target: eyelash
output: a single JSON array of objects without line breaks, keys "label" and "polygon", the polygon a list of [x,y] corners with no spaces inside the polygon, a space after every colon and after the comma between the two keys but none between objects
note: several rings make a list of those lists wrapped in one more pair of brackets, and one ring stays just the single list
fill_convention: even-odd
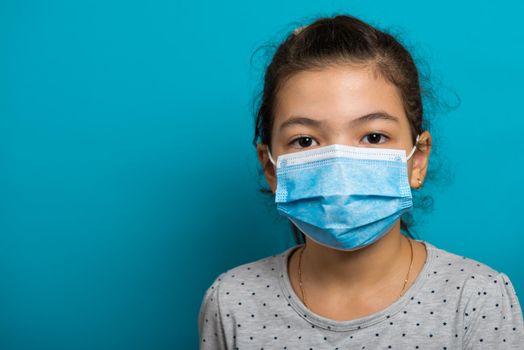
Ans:
[{"label": "eyelash", "polygon": [[[376,144],[381,144],[387,142],[385,141],[389,140],[389,137],[384,134],[378,132],[374,132],[372,133],[367,134],[363,137],[365,138],[371,135],[377,135],[381,136],[381,140],[383,138],[387,139],[383,142],[380,142]],[[371,144],[373,143],[368,143]]]},{"label": "eyelash", "polygon": [[[376,132],[372,132],[365,135],[364,136],[362,139],[364,139],[372,135],[377,135],[381,137],[381,140],[384,139],[386,140],[384,142],[372,143],[365,143],[368,144],[380,144],[385,143],[388,139],[389,141],[389,137],[384,134]],[[294,144],[295,142],[300,140],[302,139],[309,138],[316,141],[314,138],[306,135],[302,135],[302,136],[297,137],[290,142],[289,144],[290,146]],[[308,147],[300,147],[303,148],[310,148]]]},{"label": "eyelash", "polygon": [[[289,144],[290,146],[294,144],[295,142],[300,140],[303,139],[309,138],[316,141],[315,139],[311,137],[306,135],[302,135],[302,136],[297,137],[290,142]],[[298,147],[301,148],[309,148],[307,147]]]}]

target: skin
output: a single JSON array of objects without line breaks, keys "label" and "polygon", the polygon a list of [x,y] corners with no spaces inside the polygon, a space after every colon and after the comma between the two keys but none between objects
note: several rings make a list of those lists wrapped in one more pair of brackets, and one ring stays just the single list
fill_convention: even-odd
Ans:
[{"label": "skin", "polygon": [[[277,96],[271,139],[271,154],[275,162],[279,155],[334,144],[354,146],[404,149],[408,155],[413,146],[409,123],[403,108],[401,96],[397,88],[378,74],[371,65],[348,65],[332,65],[320,70],[302,71],[291,76],[283,85]],[[398,299],[411,261],[410,240],[413,245],[413,264],[406,287],[406,291],[418,276],[425,262],[427,254],[424,243],[411,240],[400,232],[400,219],[390,231],[374,243],[354,251],[340,251],[319,244],[306,237],[306,245],[302,258],[302,282],[308,308],[318,315],[335,320],[352,320],[380,311]],[[408,163],[409,182],[412,188],[419,188],[425,177],[431,148],[431,134],[425,130],[420,136],[418,148]],[[271,190],[275,193],[277,184],[274,165],[269,161],[266,145],[260,143],[257,147],[258,157]],[[298,256],[301,249],[295,249],[288,260],[288,270],[291,284],[297,296],[302,297],[298,281]],[[353,122],[360,117],[375,112],[385,112],[397,118],[398,122],[382,119],[366,120],[359,123]],[[280,127],[295,115],[323,122],[319,125],[291,124],[287,127]],[[299,144],[299,137],[307,138]],[[383,135],[372,136],[375,132]]]}]

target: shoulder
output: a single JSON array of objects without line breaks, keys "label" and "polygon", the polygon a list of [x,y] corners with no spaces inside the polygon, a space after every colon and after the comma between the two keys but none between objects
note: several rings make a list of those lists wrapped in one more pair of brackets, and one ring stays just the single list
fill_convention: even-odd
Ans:
[{"label": "shoulder", "polygon": [[496,269],[484,262],[453,252],[437,247],[430,244],[429,249],[433,250],[433,259],[430,270],[428,273],[433,281],[446,287],[449,292],[455,290],[463,301],[487,296],[493,298],[504,295],[510,297],[517,296],[510,279],[505,273]]},{"label": "shoulder", "polygon": [[204,300],[214,298],[224,301],[228,299],[225,297],[234,294],[250,294],[255,295],[257,290],[269,289],[275,285],[282,276],[282,262],[286,255],[292,248],[285,250],[285,251],[240,265],[224,271],[217,276],[208,288],[204,296]]},{"label": "shoulder", "polygon": [[420,292],[424,297],[450,306],[454,305],[458,312],[462,309],[466,314],[468,308],[475,304],[497,305],[501,297],[506,298],[510,304],[517,304],[517,296],[510,279],[506,274],[481,261],[437,247],[425,241],[428,251],[428,264],[425,269],[424,286]]},{"label": "shoulder", "polygon": [[259,296],[274,291],[279,282],[278,280],[282,274],[281,269],[281,262],[288,250],[282,253],[266,257],[225,270],[216,276],[205,292],[201,304],[199,314],[199,332],[201,341],[211,345],[222,344],[220,348],[225,348],[228,341],[227,334],[234,334],[233,320],[236,311],[253,306]]},{"label": "shoulder", "polygon": [[457,312],[461,312],[464,318],[465,324],[476,322],[479,318],[484,321],[490,315],[492,320],[497,317],[507,320],[512,319],[518,323],[522,324],[522,313],[515,289],[508,275],[483,262],[433,246],[429,246],[433,251],[433,263],[428,274],[433,286],[441,286],[447,297],[456,298]]},{"label": "shoulder", "polygon": [[520,304],[514,287],[507,274],[477,260],[433,247],[433,271],[442,272],[440,283],[447,286],[447,295],[454,295],[458,297],[455,304],[457,314],[461,318],[462,327],[465,331],[464,338],[465,349],[492,348],[505,345],[509,348],[521,348],[524,341],[524,321]]},{"label": "shoulder", "polygon": [[504,274],[491,266],[485,263],[470,257],[465,256],[427,243],[428,249],[432,250],[432,263],[428,272],[431,277],[439,282],[450,283],[472,286],[487,286],[496,283],[497,278],[502,278]]},{"label": "shoulder", "polygon": [[223,288],[227,286],[233,287],[238,285],[242,286],[246,284],[246,281],[252,281],[261,278],[265,279],[277,273],[277,269],[279,269],[279,259],[283,258],[284,253],[277,254],[265,257],[260,259],[236,266],[223,272],[217,277],[216,282]]}]

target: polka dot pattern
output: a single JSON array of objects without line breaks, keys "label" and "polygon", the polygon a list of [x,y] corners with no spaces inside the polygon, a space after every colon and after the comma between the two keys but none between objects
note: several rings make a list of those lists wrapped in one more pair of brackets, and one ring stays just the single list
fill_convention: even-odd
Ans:
[{"label": "polka dot pattern", "polygon": [[282,253],[239,266],[220,274],[206,291],[200,308],[199,321],[200,349],[430,349],[524,349],[524,325],[522,312],[516,293],[508,276],[482,263],[444,250],[424,241],[419,241],[425,244],[428,254],[424,267],[415,281],[402,297],[384,309],[361,318],[345,321],[335,321],[316,314],[307,309],[292,289],[287,272],[287,258],[296,247],[291,248]]}]

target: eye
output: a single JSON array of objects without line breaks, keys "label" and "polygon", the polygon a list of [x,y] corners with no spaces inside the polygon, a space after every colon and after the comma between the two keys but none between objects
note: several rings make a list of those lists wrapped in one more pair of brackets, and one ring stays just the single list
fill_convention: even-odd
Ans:
[{"label": "eye", "polygon": [[312,138],[307,136],[302,136],[297,138],[296,138],[292,141],[291,141],[289,145],[294,146],[292,145],[297,145],[297,141],[298,143],[298,147],[295,148],[306,148],[311,146],[313,142],[317,142]]},{"label": "eye", "polygon": [[[386,142],[388,138],[389,139],[386,135],[379,133],[373,133],[365,135],[363,139],[369,141],[363,143],[376,144],[380,144]],[[383,142],[379,142],[382,140],[383,140]]]}]

